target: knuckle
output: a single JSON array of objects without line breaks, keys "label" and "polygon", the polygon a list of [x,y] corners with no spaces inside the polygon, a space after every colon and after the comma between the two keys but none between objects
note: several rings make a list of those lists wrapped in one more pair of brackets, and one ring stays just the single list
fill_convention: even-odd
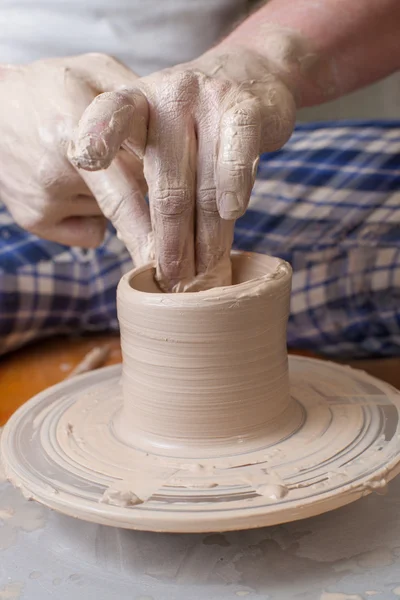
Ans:
[{"label": "knuckle", "polygon": [[174,85],[175,89],[179,89],[192,88],[193,86],[198,87],[200,77],[200,73],[195,70],[189,69],[185,69],[183,70],[179,70],[172,74],[171,80]]},{"label": "knuckle", "polygon": [[254,161],[254,157],[259,153],[259,142],[256,146],[256,141],[254,138],[254,142],[240,145],[229,144],[225,144],[222,146],[218,162],[219,166],[232,172],[232,176],[239,175],[244,171],[251,169]]},{"label": "knuckle", "polygon": [[122,204],[123,200],[121,198],[116,200],[116,198],[110,195],[103,198],[101,202],[101,208],[103,213],[105,217],[113,223],[117,223],[121,217]]},{"label": "knuckle", "polygon": [[226,113],[223,118],[223,126],[228,128],[231,127],[236,129],[240,129],[257,126],[260,121],[260,113],[258,104],[256,100],[253,102],[246,106],[238,106]]},{"label": "knuckle", "polygon": [[222,168],[223,166],[225,176],[232,180],[237,179],[241,180],[246,173],[251,170],[251,164],[242,162],[236,157],[227,157],[222,163]]},{"label": "knuckle", "polygon": [[167,110],[172,105],[183,105],[194,104],[198,98],[200,86],[199,77],[195,71],[189,69],[173,72],[164,72],[161,77],[160,81],[161,85],[157,86],[157,103],[161,109]]},{"label": "knuckle", "polygon": [[118,195],[111,193],[105,194],[99,200],[99,204],[103,213],[105,217],[113,223],[119,223],[124,220],[125,212],[124,208],[127,204],[135,201],[134,195],[130,194],[120,194]]},{"label": "knuckle", "polygon": [[158,187],[153,190],[151,195],[152,199],[153,209],[163,216],[177,216],[182,215],[192,209],[193,202],[192,201],[192,196],[188,188],[163,189]]},{"label": "knuckle", "polygon": [[201,188],[197,190],[197,202],[198,208],[204,212],[217,215],[219,214],[218,211],[216,199],[216,187],[212,188],[204,189]]}]

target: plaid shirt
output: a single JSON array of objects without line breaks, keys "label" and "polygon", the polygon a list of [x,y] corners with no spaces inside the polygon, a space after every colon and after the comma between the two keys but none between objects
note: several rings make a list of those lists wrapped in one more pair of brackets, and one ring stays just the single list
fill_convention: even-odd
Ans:
[{"label": "plaid shirt", "polygon": [[[346,122],[299,125],[284,150],[262,156],[249,210],[236,224],[235,248],[270,254],[284,258],[292,264],[294,271],[291,315],[288,330],[289,345],[336,356],[400,355],[400,121],[394,122]],[[70,248],[40,239],[24,231],[15,224],[6,209],[0,205],[0,352],[5,352],[38,338],[59,333],[95,332],[117,330],[116,305],[116,286],[122,274],[131,268],[130,257],[110,226],[102,247],[95,250]]]}]

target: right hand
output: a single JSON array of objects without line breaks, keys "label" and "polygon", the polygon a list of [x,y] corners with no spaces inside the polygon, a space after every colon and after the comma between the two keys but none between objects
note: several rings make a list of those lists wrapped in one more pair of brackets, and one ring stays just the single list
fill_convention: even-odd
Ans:
[{"label": "right hand", "polygon": [[80,122],[74,146],[69,155],[75,165],[90,172],[108,168],[121,146],[133,151],[147,139],[144,155],[144,171],[149,189],[149,200],[154,238],[157,280],[165,291],[196,291],[230,284],[232,280],[230,255],[235,220],[244,214],[249,202],[260,154],[277,150],[288,140],[294,127],[296,106],[293,91],[273,62],[239,45],[213,49],[198,59],[139,79],[132,85],[127,85],[124,91],[99,95],[86,110]]},{"label": "right hand", "polygon": [[[140,263],[146,262],[150,259],[151,237],[150,215],[145,200],[146,187],[139,147],[134,154],[118,150],[116,158],[108,169],[97,173],[78,171],[67,158],[67,150],[84,110],[98,94],[109,91],[117,91],[128,84],[134,85],[137,78],[129,69],[111,57],[96,53],[71,58],[43,60],[26,66],[1,66],[0,71],[0,199],[6,205],[17,224],[40,237],[71,246],[96,247],[103,241],[106,224],[105,216],[112,221],[123,238],[135,262]],[[132,224],[136,225],[134,231],[125,229]],[[109,148],[97,148],[100,154]]]}]

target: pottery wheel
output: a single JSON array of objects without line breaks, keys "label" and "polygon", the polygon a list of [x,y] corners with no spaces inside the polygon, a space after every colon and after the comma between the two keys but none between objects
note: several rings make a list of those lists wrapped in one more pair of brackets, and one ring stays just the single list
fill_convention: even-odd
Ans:
[{"label": "pottery wheel", "polygon": [[21,489],[24,495],[65,514],[101,524],[140,530],[172,532],[201,532],[224,531],[273,525],[316,515],[349,503],[373,491],[384,492],[387,482],[400,472],[400,393],[390,386],[360,371],[318,360],[290,357],[291,394],[297,407],[283,427],[259,447],[250,447],[242,440],[237,440],[236,449],[230,456],[198,460],[163,457],[161,447],[157,453],[147,453],[125,445],[117,439],[111,423],[121,407],[120,366],[109,367],[69,380],[42,392],[18,410],[5,427],[1,441],[2,458],[8,478]]}]

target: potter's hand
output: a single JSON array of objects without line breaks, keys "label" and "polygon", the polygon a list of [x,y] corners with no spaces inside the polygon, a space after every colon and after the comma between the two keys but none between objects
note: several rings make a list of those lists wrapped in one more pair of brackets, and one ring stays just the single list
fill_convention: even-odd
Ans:
[{"label": "potter's hand", "polygon": [[[144,158],[144,171],[148,186],[157,265],[157,278],[165,290],[192,290],[231,283],[229,254],[232,242],[234,222],[247,208],[260,153],[279,149],[291,135],[295,118],[295,104],[290,86],[280,77],[278,65],[242,47],[229,46],[214,49],[193,62],[169,69],[138,80],[134,86],[127,86],[124,92],[109,93],[98,96],[84,114],[70,158],[78,166],[89,171],[108,168],[121,146]],[[109,212],[128,212],[123,203],[129,203],[133,214],[137,212],[133,202],[142,201],[131,194],[124,199],[110,198]],[[131,230],[134,235],[133,220]]]},{"label": "potter's hand", "polygon": [[[40,61],[27,66],[0,66],[0,196],[19,225],[40,236],[60,243],[93,248],[102,242],[106,221],[99,207],[112,195],[113,200],[144,194],[139,185],[144,182],[141,163],[128,153],[120,153],[109,170],[101,173],[79,173],[67,158],[67,147],[81,115],[97,94],[105,91],[118,89],[122,82],[134,82],[137,78],[131,71],[110,57],[93,54],[71,58]],[[126,205],[127,214],[123,214],[125,204],[121,204],[120,214],[114,216],[117,223],[136,217],[136,237],[139,259],[148,261],[148,256],[141,256],[150,230],[150,221],[146,214],[147,205],[142,211],[137,200]],[[131,251],[135,256],[135,247]]]}]

